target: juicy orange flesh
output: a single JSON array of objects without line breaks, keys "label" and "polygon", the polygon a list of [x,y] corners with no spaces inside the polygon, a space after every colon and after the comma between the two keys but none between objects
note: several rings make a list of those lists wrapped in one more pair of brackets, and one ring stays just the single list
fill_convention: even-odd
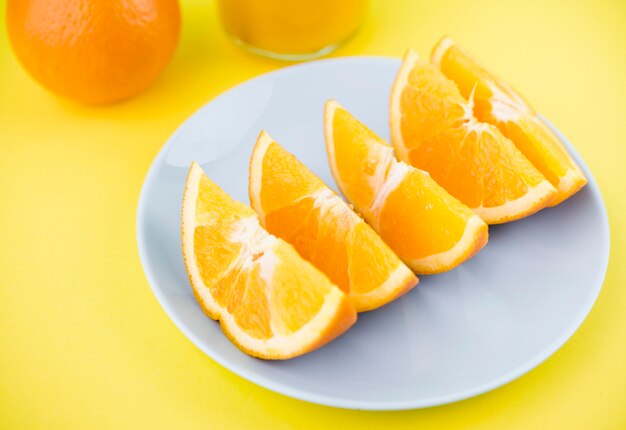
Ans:
[{"label": "juicy orange flesh", "polygon": [[579,182],[587,182],[559,139],[542,122],[535,114],[532,108],[522,98],[519,94],[487,71],[465,52],[455,45],[451,45],[440,59],[440,69],[445,75],[456,83],[464,97],[469,97],[475,86],[473,112],[479,120],[496,125],[505,136],[511,139],[531,162],[553,185],[558,186],[561,177],[574,168],[580,175]]},{"label": "juicy orange flesh", "polygon": [[408,157],[411,164],[430,173],[434,180],[470,208],[499,206],[526,194],[529,188],[540,183],[544,178],[526,159],[509,139],[504,136],[495,126],[478,122],[470,115],[465,115],[463,107],[466,103],[455,84],[433,66],[418,60],[408,79],[408,83],[401,96],[402,111],[401,128],[404,143],[408,150]]},{"label": "juicy orange flesh", "polygon": [[262,171],[269,173],[263,175],[263,186],[261,187],[260,196],[261,203],[264,213],[268,213],[278,208],[281,208],[291,203],[299,197],[308,195],[320,188],[324,187],[324,184],[307,169],[293,169],[294,163],[299,163],[294,156],[283,150],[275,143],[271,143],[268,147],[262,162]]},{"label": "juicy orange flesh", "polygon": [[296,159],[275,143],[271,143],[268,147],[263,159],[262,183],[260,194],[266,229],[295,247],[299,254],[328,276],[331,281],[347,293],[366,293],[381,285],[388,277],[391,272],[400,265],[400,261],[375,233],[312,173]]},{"label": "juicy orange flesh", "polygon": [[[254,338],[267,339],[273,336],[270,324],[271,317],[268,305],[267,294],[268,287],[264,281],[260,276],[260,266],[257,263],[248,269],[237,268],[228,272],[226,276],[219,282],[221,289],[227,291],[228,302],[219,304],[227,307],[228,311],[240,327]],[[214,287],[211,290],[215,298]]]},{"label": "juicy orange flesh", "polygon": [[[471,208],[499,206],[522,195],[526,194],[529,188],[538,184],[544,179],[518,152],[514,145],[493,126],[482,124],[478,127],[469,127],[465,125],[446,131],[434,138],[424,141],[415,149],[411,151],[409,156],[411,163],[430,173],[437,183],[441,185],[452,195],[458,198]],[[498,160],[507,160],[506,164]],[[440,160],[446,160],[445,164]]]},{"label": "juicy orange flesh", "polygon": [[233,200],[219,187],[203,175],[198,186],[198,197],[196,201],[196,225],[211,225],[217,222],[225,223],[246,217],[255,216],[255,212],[248,206],[242,203]]},{"label": "juicy orange flesh", "polygon": [[[386,182],[390,180],[390,173],[399,163],[392,157],[387,156],[391,148],[344,109],[338,108],[335,112],[333,131],[335,161],[345,194],[365,216],[379,226],[378,231],[385,242],[403,259],[416,259],[447,251],[453,247],[463,235],[468,219],[474,215],[471,210],[451,196],[431,178],[419,170],[408,168],[409,172],[395,189],[388,194],[380,208],[370,207]],[[376,168],[374,164],[378,165],[379,176],[375,176]],[[364,187],[368,187],[368,193],[362,192]]]},{"label": "juicy orange flesh", "polygon": [[[202,279],[206,285],[212,285],[220,279],[224,274],[225,269],[229,267],[242,251],[242,244],[229,241],[227,236],[219,228],[204,226],[199,226],[195,229],[194,236],[194,241],[196,249],[196,259],[198,268]],[[220,301],[221,296],[227,297],[227,291],[216,290],[213,295],[220,305],[224,306],[224,302]]]},{"label": "juicy orange flesh", "polygon": [[[274,322],[278,332],[285,335],[295,332],[313,318],[320,310],[324,302],[325,297],[333,286],[322,273],[309,264],[303,265],[301,257],[289,246],[282,241],[275,251],[276,255],[281,261],[275,269],[274,275],[272,280],[271,305],[277,314]],[[293,285],[299,285],[299,288],[294,288]]]},{"label": "juicy orange flesh", "polygon": [[374,230],[365,223],[359,223],[355,227],[348,239],[348,259],[351,263],[348,267],[348,275],[352,282],[352,291],[358,293],[367,293],[385,282],[390,274],[400,263],[398,258],[390,249],[373,246],[375,244],[380,244],[381,240]]},{"label": "juicy orange flesh", "polygon": [[500,130],[507,136],[520,148],[522,148],[525,155],[552,184],[558,185],[560,178],[566,174],[574,165],[562,144],[543,123],[534,116],[525,115],[519,117],[517,121],[498,122]]},{"label": "juicy orange flesh", "polygon": [[[457,243],[464,233],[467,221],[474,214],[471,210],[464,208],[430,178],[423,173],[413,169],[397,188],[389,194],[381,211],[380,215],[381,237],[400,255],[413,259],[417,259],[444,252],[450,249]],[[427,227],[429,234],[423,234]]]},{"label": "juicy orange flesh", "polygon": [[459,126],[466,119],[465,108],[466,102],[460,94],[452,81],[441,79],[440,72],[434,68],[421,67],[411,71],[408,77],[408,84],[401,95],[402,115],[402,133],[405,141],[412,142],[435,137],[449,128]]},{"label": "juicy orange flesh", "polygon": [[324,275],[300,257],[292,247],[281,241],[274,240],[268,249],[254,250],[255,243],[270,238],[258,223],[254,210],[243,204],[235,201],[204,176],[200,180],[198,198],[196,202],[196,227],[194,233],[194,253],[200,276],[218,304],[230,314],[241,329],[251,336],[260,339],[268,339],[276,333],[288,335],[299,329],[318,313],[332,285]]},{"label": "juicy orange flesh", "polygon": [[512,111],[518,112],[532,113],[530,106],[514,91],[507,86],[497,84],[498,80],[490,74],[457,46],[451,45],[440,59],[439,69],[458,86],[460,93],[467,99],[474,90],[474,113],[480,121],[490,122],[493,118],[491,114],[493,97],[497,97],[505,106],[500,107],[506,107]]},{"label": "juicy orange flesh", "polygon": [[331,281],[341,288],[347,294],[350,290],[350,279],[347,271],[348,261],[346,236],[350,230],[348,226],[342,228],[334,222],[339,220],[328,217],[323,218],[322,209],[314,207],[314,198],[305,198],[291,205],[278,210],[267,215],[265,220],[268,231],[275,232],[277,236],[292,244],[300,254],[327,275]]},{"label": "juicy orange flesh", "polygon": [[[334,145],[334,156],[343,194],[362,212],[373,202],[375,190],[370,181],[363,179],[373,177],[377,169],[385,159],[384,147],[387,145],[374,133],[363,125],[344,109],[337,109],[334,114],[333,121],[333,141],[338,142],[350,142],[350,144]],[[371,143],[381,143],[380,149]]]}]

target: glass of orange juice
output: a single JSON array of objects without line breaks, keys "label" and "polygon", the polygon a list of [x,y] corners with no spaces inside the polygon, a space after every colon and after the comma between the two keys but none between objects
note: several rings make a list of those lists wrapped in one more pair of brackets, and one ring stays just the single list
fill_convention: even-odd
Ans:
[{"label": "glass of orange juice", "polygon": [[325,55],[332,51],[353,35],[363,22],[369,6],[369,0],[218,0],[219,10],[225,29],[237,43],[258,54],[280,59],[297,61],[310,59]]}]

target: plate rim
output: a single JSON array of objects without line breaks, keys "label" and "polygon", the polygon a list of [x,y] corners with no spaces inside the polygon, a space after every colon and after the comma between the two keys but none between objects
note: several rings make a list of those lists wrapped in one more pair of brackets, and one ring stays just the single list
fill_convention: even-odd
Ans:
[{"label": "plate rim", "polygon": [[352,400],[317,394],[282,384],[270,378],[251,372],[244,366],[240,366],[225,359],[215,350],[201,341],[171,307],[169,301],[157,286],[159,282],[154,275],[148,258],[144,230],[146,217],[148,213],[146,207],[147,193],[155,179],[157,170],[171,145],[175,142],[173,138],[183,126],[194,117],[200,115],[204,108],[235,91],[240,91],[263,80],[272,79],[297,72],[301,69],[306,69],[334,63],[380,61],[393,61],[399,65],[402,59],[388,56],[361,55],[353,56],[329,58],[292,65],[264,73],[240,83],[224,91],[206,102],[185,119],[169,136],[152,161],[142,184],[136,214],[136,238],[141,265],[150,287],[160,305],[177,328],[199,349],[211,359],[238,376],[264,388],[286,396],[316,404],[345,409],[386,411],[419,409],[453,403],[480,395],[505,385],[529,372],[547,360],[567,342],[581,326],[596,302],[605,280],[609,261],[610,249],[610,228],[606,206],[597,182],[583,159],[564,134],[545,118],[539,114],[543,122],[560,138],[587,176],[588,182],[585,187],[590,189],[594,199],[598,201],[601,210],[602,234],[606,244],[602,252],[602,268],[596,273],[601,273],[595,284],[593,294],[577,314],[573,324],[549,345],[529,360],[499,377],[480,385],[450,394],[415,400],[395,401],[370,401]]}]

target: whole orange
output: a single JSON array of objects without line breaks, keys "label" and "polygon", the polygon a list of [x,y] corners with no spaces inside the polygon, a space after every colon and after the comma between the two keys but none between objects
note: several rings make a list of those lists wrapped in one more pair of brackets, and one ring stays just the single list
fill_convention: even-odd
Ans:
[{"label": "whole orange", "polygon": [[175,50],[180,30],[180,14],[177,0],[7,0],[7,23],[9,38],[16,56],[30,75],[48,89],[58,94],[89,104],[101,104],[117,101],[137,94],[153,82],[170,60]]}]

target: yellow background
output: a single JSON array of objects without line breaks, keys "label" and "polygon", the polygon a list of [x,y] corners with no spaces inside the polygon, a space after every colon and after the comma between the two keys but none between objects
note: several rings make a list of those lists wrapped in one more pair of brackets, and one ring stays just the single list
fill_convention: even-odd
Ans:
[{"label": "yellow background", "polygon": [[142,181],[154,156],[173,130],[189,115],[218,94],[251,77],[287,65],[245,53],[230,43],[219,27],[213,0],[183,1],[183,30],[178,50],[172,63],[153,88],[128,102],[106,107],[85,107],[53,97],[29,79],[10,52],[4,30],[0,39],[0,429],[89,429],[93,428],[330,429],[349,428],[626,429],[626,2],[532,0],[516,3],[501,1],[375,1],[365,27],[336,56],[366,54],[400,56],[409,44],[425,55],[442,34],[450,34],[517,87],[572,140],[596,176],[608,207],[612,236],[610,264],[603,290],[589,317],[570,341],[546,363],[509,385],[465,402],[423,410],[378,413],[332,409],[291,399],[256,386],[220,367],[191,344],[166,316],[150,290],[139,262],[135,238],[136,207]]}]

